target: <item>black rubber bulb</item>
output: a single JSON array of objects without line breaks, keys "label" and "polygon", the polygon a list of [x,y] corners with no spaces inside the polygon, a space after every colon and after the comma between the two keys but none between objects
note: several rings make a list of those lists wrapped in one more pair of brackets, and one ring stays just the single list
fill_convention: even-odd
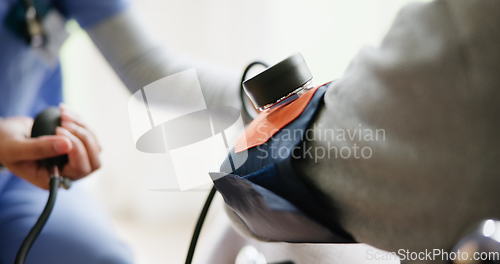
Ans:
[{"label": "black rubber bulb", "polygon": [[[51,107],[46,109],[40,113],[36,116],[34,121],[31,133],[31,137],[37,137],[56,134],[56,128],[61,125],[61,113],[59,108],[55,107]],[[61,170],[68,161],[67,155],[62,155],[57,157],[41,160],[39,162],[40,166],[42,166],[50,170],[55,166],[58,166]]]}]

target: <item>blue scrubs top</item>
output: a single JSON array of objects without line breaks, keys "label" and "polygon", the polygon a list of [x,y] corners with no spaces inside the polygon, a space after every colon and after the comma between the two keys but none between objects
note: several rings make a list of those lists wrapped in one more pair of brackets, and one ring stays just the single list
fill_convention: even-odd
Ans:
[{"label": "blue scrubs top", "polygon": [[[34,50],[27,44],[25,40],[19,37],[6,27],[6,17],[13,6],[23,0],[0,0],[0,113],[0,117],[21,116],[32,116],[49,106],[57,106],[62,100],[62,86],[60,65],[50,65]],[[55,8],[67,19],[75,19],[84,28],[88,28],[125,9],[127,5],[127,0],[33,0]],[[0,176],[0,193],[8,177],[4,171]]]}]

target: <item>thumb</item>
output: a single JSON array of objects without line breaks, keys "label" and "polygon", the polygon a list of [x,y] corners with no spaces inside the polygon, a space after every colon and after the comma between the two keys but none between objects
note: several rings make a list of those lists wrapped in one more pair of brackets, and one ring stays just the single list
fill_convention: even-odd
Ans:
[{"label": "thumb", "polygon": [[20,141],[16,141],[12,143],[7,154],[8,155],[7,159],[11,161],[36,160],[48,158],[57,156],[68,153],[72,149],[72,144],[70,140],[63,136],[43,136],[41,137],[24,139]]}]

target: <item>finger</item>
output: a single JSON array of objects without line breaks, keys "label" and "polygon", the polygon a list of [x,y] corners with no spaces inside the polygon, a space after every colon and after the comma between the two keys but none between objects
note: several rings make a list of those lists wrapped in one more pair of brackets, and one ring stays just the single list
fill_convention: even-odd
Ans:
[{"label": "finger", "polygon": [[62,126],[80,138],[84,143],[90,143],[89,147],[87,144],[86,145],[87,149],[95,150],[99,154],[102,150],[101,145],[100,145],[96,135],[92,132],[93,131],[87,127],[89,126],[82,126],[77,123],[66,121],[62,121]]},{"label": "finger", "polygon": [[85,147],[81,140],[74,135],[63,127],[58,127],[56,130],[56,134],[65,136],[69,139],[73,145],[73,148],[68,152],[68,156],[69,162],[64,168],[63,172],[63,176],[68,177],[72,179],[77,179],[81,178],[85,176],[91,172],[91,167],[87,152]]},{"label": "finger", "polygon": [[73,122],[84,128],[88,128],[86,124],[83,120],[80,115],[73,111],[63,104],[60,105],[61,117],[61,121],[65,122],[63,121]]},{"label": "finger", "polygon": [[90,163],[93,170],[97,170],[101,165],[99,157],[100,147],[97,141],[95,135],[91,131],[71,122],[63,121],[62,123],[62,127],[68,130],[82,141],[86,148]]},{"label": "finger", "polygon": [[60,136],[41,136],[43,137],[14,140],[5,146],[6,152],[10,154],[6,158],[6,160],[12,162],[16,161],[31,160],[36,160],[48,158],[57,156],[65,154],[72,150],[72,146],[71,141],[64,137]]},{"label": "finger", "polygon": [[[83,120],[78,114],[68,108],[63,104],[60,105],[61,113],[61,121],[64,122],[71,122],[76,124],[81,127],[90,131],[92,131],[92,130]],[[100,153],[102,149],[97,138],[95,134],[91,133],[91,136],[93,136],[95,142],[99,150]]]}]

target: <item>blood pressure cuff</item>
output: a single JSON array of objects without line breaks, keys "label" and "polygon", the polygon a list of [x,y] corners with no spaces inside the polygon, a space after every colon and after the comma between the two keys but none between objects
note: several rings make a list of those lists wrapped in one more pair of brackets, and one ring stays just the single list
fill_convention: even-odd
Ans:
[{"label": "blood pressure cuff", "polygon": [[[215,186],[222,196],[229,210],[233,212],[240,221],[253,236],[261,240],[308,243],[347,243],[354,242],[353,238],[343,230],[332,215],[336,215],[320,196],[297,172],[293,166],[294,161],[298,156],[294,154],[302,149],[305,134],[322,104],[324,95],[330,84],[326,84],[308,92],[310,97],[309,101],[304,105],[303,111],[278,130],[273,132],[273,135],[259,145],[250,145],[248,149],[243,152],[233,149],[221,168],[220,172],[211,174]],[[286,106],[290,110],[300,98]],[[263,122],[261,118],[256,118],[253,122]],[[249,128],[254,127],[259,124],[250,124]],[[243,164],[235,169],[234,164]]]}]

